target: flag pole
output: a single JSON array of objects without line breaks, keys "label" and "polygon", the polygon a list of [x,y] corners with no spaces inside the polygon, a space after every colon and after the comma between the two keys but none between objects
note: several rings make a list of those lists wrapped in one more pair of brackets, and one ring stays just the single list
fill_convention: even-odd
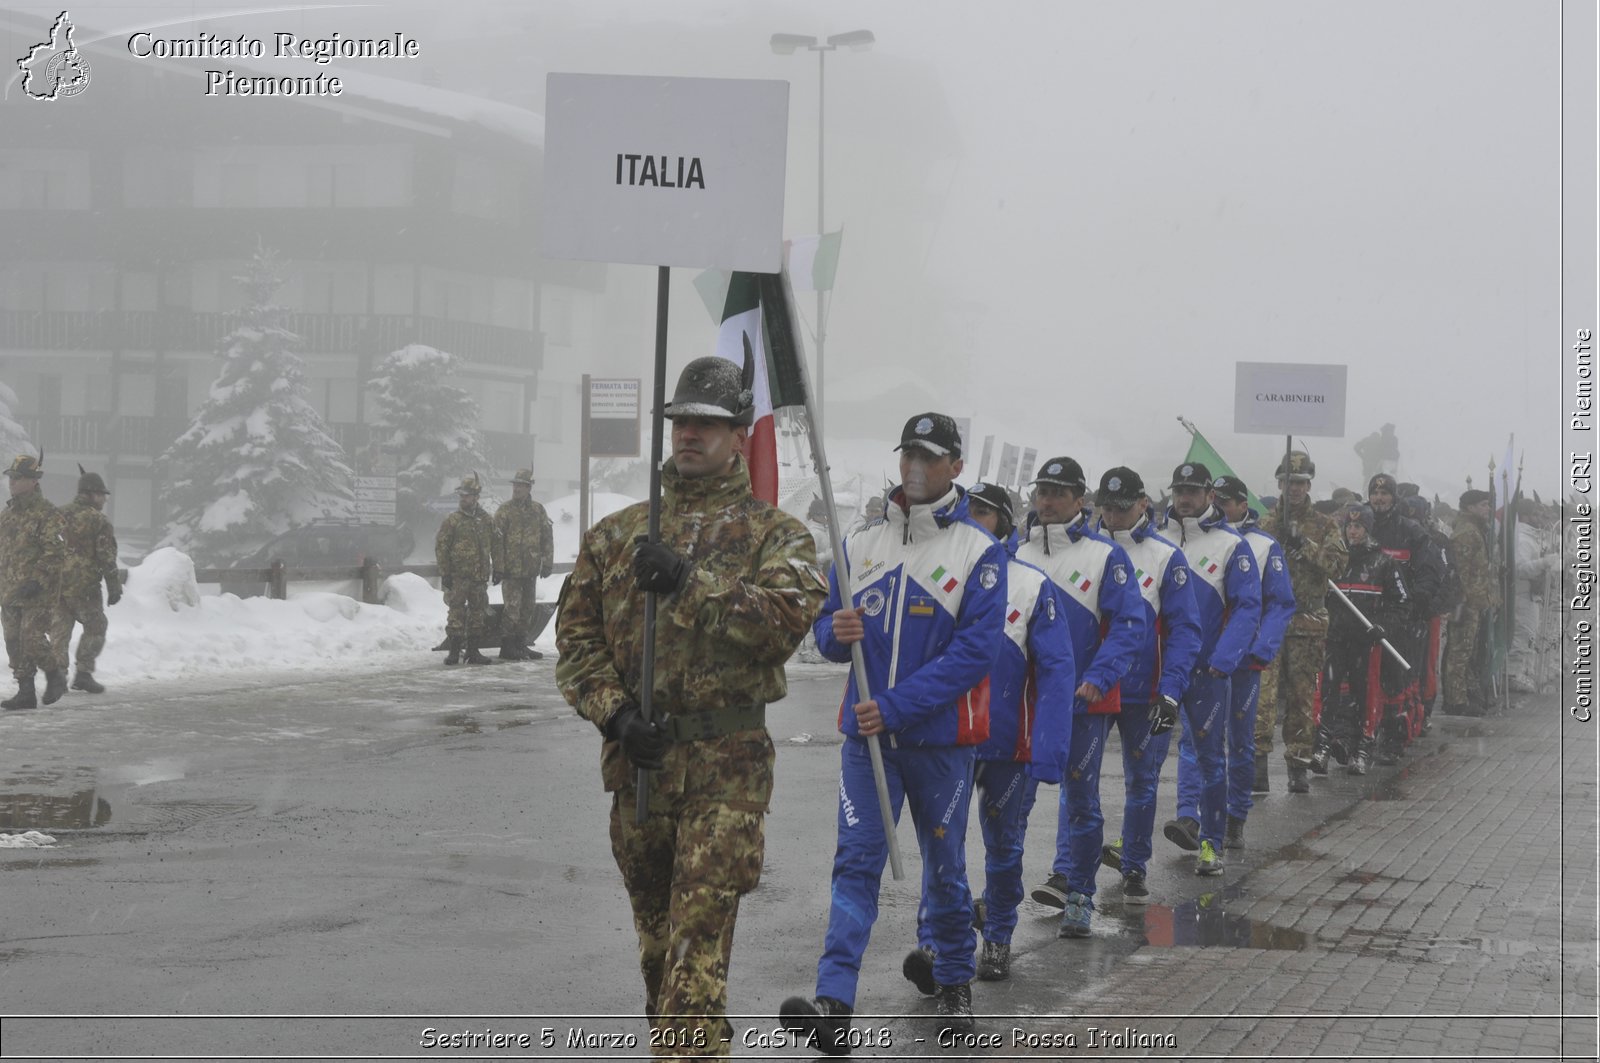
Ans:
[{"label": "flag pole", "polygon": [[[851,602],[848,565],[828,465],[816,415],[815,401],[793,317],[794,295],[786,266],[776,275],[785,303],[784,322],[796,353],[795,364],[801,380],[813,458],[826,511],[834,562],[840,585],[841,604]],[[866,736],[893,879],[898,881],[904,877],[878,735]],[[863,700],[871,700],[871,695],[861,642],[850,645],[853,672],[858,696]]]},{"label": "flag pole", "polygon": [[[662,440],[664,415],[669,283],[670,271],[668,266],[658,266],[656,340],[653,388],[651,450],[648,522],[648,540],[652,545],[660,541],[663,449]],[[658,595],[652,591],[646,591],[639,702],[641,718],[647,723],[653,722],[653,689]],[[648,818],[650,771],[639,767],[636,772],[636,824],[643,825]]]}]

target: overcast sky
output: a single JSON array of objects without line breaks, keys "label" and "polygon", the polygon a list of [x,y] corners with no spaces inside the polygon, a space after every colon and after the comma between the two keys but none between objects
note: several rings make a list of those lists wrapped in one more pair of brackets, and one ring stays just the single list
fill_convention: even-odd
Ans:
[{"label": "overcast sky", "polygon": [[[827,348],[829,397],[885,393],[881,435],[892,438],[908,413],[892,385],[912,381],[948,412],[974,418],[974,432],[1081,458],[1092,473],[1123,461],[1163,477],[1188,445],[1177,414],[1196,422],[1253,485],[1270,473],[1283,438],[1232,435],[1235,361],[1338,362],[1349,366],[1346,437],[1307,439],[1327,486],[1360,478],[1352,443],[1390,421],[1398,427],[1402,475],[1451,500],[1515,432],[1529,484],[1547,497],[1560,486],[1558,4],[1456,0],[1316,3],[1242,2],[1067,3],[1045,0],[760,3],[731,0],[462,1],[440,9],[394,4],[266,17],[254,26],[339,32],[409,31],[439,63],[441,84],[539,108],[549,70],[774,78],[792,82],[786,224],[790,235],[816,232],[816,60],[772,54],[766,40],[775,30],[820,35],[870,28],[876,46],[827,58],[827,227],[846,230]],[[712,331],[683,271],[674,272],[672,366],[708,350]],[[78,20],[106,24],[219,12],[228,5],[73,5]],[[649,352],[594,351],[595,371],[646,373]],[[60,5],[11,2],[10,7],[53,15]],[[630,268],[646,296],[654,289],[648,268]]]}]

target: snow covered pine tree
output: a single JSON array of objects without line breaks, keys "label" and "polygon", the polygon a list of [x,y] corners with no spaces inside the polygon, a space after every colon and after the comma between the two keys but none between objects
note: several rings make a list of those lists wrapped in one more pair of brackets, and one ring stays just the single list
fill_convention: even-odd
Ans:
[{"label": "snow covered pine tree", "polygon": [[477,403],[466,391],[443,382],[455,366],[455,356],[426,345],[413,344],[392,352],[379,362],[368,385],[376,406],[374,442],[396,457],[398,472],[396,509],[398,522],[414,527],[423,522],[427,503],[471,471],[487,474],[490,463],[485,456]]}]

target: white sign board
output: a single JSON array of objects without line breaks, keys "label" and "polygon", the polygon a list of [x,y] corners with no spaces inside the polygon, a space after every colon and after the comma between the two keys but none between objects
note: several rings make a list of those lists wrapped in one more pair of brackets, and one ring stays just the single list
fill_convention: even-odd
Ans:
[{"label": "white sign board", "polygon": [[590,378],[590,418],[595,419],[605,419],[618,418],[636,420],[639,416],[641,388],[641,380],[637,378],[629,379]]},{"label": "white sign board", "polygon": [[542,254],[550,258],[777,273],[781,265],[789,87],[786,81],[549,73],[547,77],[543,188]]},{"label": "white sign board", "polygon": [[398,481],[396,476],[354,476],[352,482],[356,489],[388,490],[393,491],[397,489]]},{"label": "white sign board", "polygon": [[1329,364],[1268,363],[1237,362],[1234,432],[1245,434],[1344,436],[1345,426],[1347,365]]}]

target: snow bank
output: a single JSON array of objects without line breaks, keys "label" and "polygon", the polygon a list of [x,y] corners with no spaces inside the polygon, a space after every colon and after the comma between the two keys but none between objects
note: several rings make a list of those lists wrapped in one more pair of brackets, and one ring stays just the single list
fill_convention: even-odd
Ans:
[{"label": "snow bank", "polygon": [[0,848],[37,848],[55,846],[56,840],[53,836],[34,830],[29,830],[18,834],[0,834]]},{"label": "snow bank", "polygon": [[155,551],[130,572],[122,601],[106,610],[111,629],[96,673],[117,685],[140,679],[166,679],[239,670],[294,671],[310,667],[381,666],[385,658],[425,653],[440,639],[447,614],[441,594],[419,575],[404,573],[388,578],[385,605],[368,606],[348,596],[292,586],[286,602],[261,597],[241,599],[231,594],[200,596],[191,559],[171,548]]}]

